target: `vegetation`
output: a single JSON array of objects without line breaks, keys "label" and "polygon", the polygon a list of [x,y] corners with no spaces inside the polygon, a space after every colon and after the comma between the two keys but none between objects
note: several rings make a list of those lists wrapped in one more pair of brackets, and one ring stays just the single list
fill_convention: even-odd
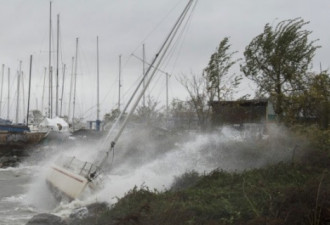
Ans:
[{"label": "vegetation", "polygon": [[146,104],[139,107],[137,107],[136,112],[135,118],[131,119],[133,120],[149,124],[154,124],[161,125],[161,121],[164,121],[164,114],[160,112],[160,109],[158,109],[159,105],[160,104],[151,97],[149,95],[146,99]]},{"label": "vegetation", "polygon": [[306,122],[318,124],[321,129],[328,129],[330,109],[330,77],[325,71],[320,74],[310,74],[310,79],[305,83],[306,88],[302,91],[292,94],[286,98],[286,115],[285,120],[287,123],[294,124],[298,122],[302,119]]},{"label": "vegetation", "polygon": [[188,101],[192,106],[193,111],[196,113],[199,123],[199,127],[203,130],[207,128],[211,111],[209,103],[216,99],[218,101],[230,98],[235,88],[240,84],[241,77],[229,73],[230,69],[240,60],[237,59],[233,60],[233,55],[238,52],[228,52],[230,49],[229,38],[225,37],[220,43],[215,52],[211,56],[208,65],[204,70],[202,76],[198,75],[193,75],[189,77],[182,75],[179,79],[180,82],[187,91],[190,99]]},{"label": "vegetation", "polygon": [[228,53],[231,46],[229,43],[229,38],[225,37],[220,43],[215,53],[211,55],[208,65],[204,70],[203,77],[205,78],[207,85],[208,101],[218,100],[219,101],[224,99],[228,99],[232,93],[234,88],[238,87],[241,77],[234,74],[229,74],[229,70],[240,60],[238,59],[234,60],[231,58],[238,52],[234,52]]},{"label": "vegetation", "polygon": [[[273,103],[275,112],[279,121],[291,126],[297,123],[302,123],[306,124],[317,123],[323,129],[328,129],[330,110],[330,78],[327,71],[323,71],[316,73],[312,71],[312,64],[316,51],[320,46],[316,45],[317,40],[310,41],[309,38],[312,32],[304,29],[309,22],[305,22],[302,18],[283,20],[274,26],[266,24],[262,33],[255,37],[246,48],[244,52],[244,59],[240,67],[244,75],[255,82],[257,86],[256,98],[268,98]],[[202,130],[206,128],[209,122],[211,113],[210,102],[217,101],[229,100],[242,79],[240,75],[236,75],[230,72],[231,68],[241,59],[232,59],[236,52],[230,52],[231,45],[229,44],[229,40],[226,36],[220,43],[216,50],[211,56],[209,62],[202,75],[193,75],[189,77],[185,75],[180,77],[180,82],[189,94],[189,99],[186,101],[192,105],[191,109],[196,115],[199,122],[199,126]],[[243,100],[246,96],[241,97]]]},{"label": "vegetation", "polygon": [[207,125],[207,121],[210,116],[211,110],[209,106],[208,105],[208,101],[206,89],[206,83],[204,79],[203,78],[196,75],[192,75],[189,79],[187,76],[182,76],[180,79],[181,84],[183,85],[189,94],[190,98],[187,102],[191,107],[193,111],[196,115],[198,119],[198,123],[200,128],[204,130],[205,129]]},{"label": "vegetation", "polygon": [[311,32],[302,28],[307,24],[304,20],[297,18],[280,22],[274,29],[270,24],[266,24],[264,28],[264,32],[253,39],[244,52],[245,60],[245,64],[241,66],[243,73],[257,83],[260,94],[266,94],[274,99],[275,113],[281,118],[284,113],[284,96],[293,92],[303,90],[307,77],[307,73],[311,67],[313,57],[318,46],[314,46],[315,41],[309,41],[308,38]]}]

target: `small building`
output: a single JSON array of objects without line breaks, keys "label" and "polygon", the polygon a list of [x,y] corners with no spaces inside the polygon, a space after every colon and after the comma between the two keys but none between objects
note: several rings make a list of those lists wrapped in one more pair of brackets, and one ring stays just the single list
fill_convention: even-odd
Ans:
[{"label": "small building", "polygon": [[212,109],[212,115],[211,120],[213,126],[227,125],[229,124],[233,125],[234,124],[239,125],[251,123],[264,124],[271,122],[275,122],[276,117],[275,116],[274,109],[272,104],[269,100],[265,99],[257,99],[253,100],[248,100],[226,101],[216,101],[210,102]]}]

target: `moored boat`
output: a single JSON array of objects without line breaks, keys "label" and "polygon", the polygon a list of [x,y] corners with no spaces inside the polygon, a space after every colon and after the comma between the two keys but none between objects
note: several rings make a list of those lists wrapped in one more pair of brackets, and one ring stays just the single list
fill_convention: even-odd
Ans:
[{"label": "moored boat", "polygon": [[37,144],[43,139],[47,136],[47,132],[31,132],[28,126],[23,125],[1,124],[0,125],[0,147],[3,148],[22,148]]}]

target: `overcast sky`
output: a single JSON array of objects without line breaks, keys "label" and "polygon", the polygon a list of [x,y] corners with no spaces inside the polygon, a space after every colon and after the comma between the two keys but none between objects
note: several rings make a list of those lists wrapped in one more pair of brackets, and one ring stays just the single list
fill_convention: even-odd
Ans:
[{"label": "overcast sky", "polygon": [[[71,59],[75,54],[75,38],[79,38],[78,56],[77,107],[77,114],[92,119],[96,113],[96,36],[99,36],[100,56],[100,87],[101,117],[105,113],[116,107],[118,96],[118,57],[122,54],[122,101],[127,100],[130,92],[136,84],[142,72],[142,64],[134,55],[142,58],[142,44],[145,44],[147,62],[151,61],[166,36],[188,0],[52,0],[53,66],[57,65],[55,52],[56,40],[56,15],[60,13],[60,71],[63,63],[67,65],[63,103],[63,114],[67,114],[69,87],[72,65]],[[319,39],[317,44],[323,47],[317,51],[314,62],[314,70],[319,71],[321,64],[323,69],[329,69],[330,49],[330,31],[328,23],[330,16],[330,1],[325,0],[199,0],[181,42],[177,46],[170,61],[162,69],[172,75],[170,81],[170,98],[176,97],[183,100],[187,97],[185,90],[180,86],[175,78],[181,74],[201,74],[219,43],[225,37],[230,37],[231,51],[238,51],[237,58],[241,57],[245,48],[254,37],[261,33],[266,23],[275,24],[283,20],[301,17],[306,21],[311,21],[305,28],[312,31],[311,39]],[[48,66],[49,8],[49,0],[0,0],[0,26],[1,30],[0,41],[0,64],[5,64],[6,69],[2,99],[1,117],[7,117],[7,67],[11,69],[10,101],[11,119],[14,119],[16,85],[16,76],[20,60],[23,60],[24,83],[27,87],[28,80],[29,56],[33,54],[33,88],[31,92],[31,108],[41,108],[44,77],[44,68]],[[154,99],[164,104],[165,100],[165,76],[159,73],[149,92]],[[251,85],[245,83],[241,86],[240,93],[248,93]],[[44,99],[49,98],[46,90]],[[231,72],[239,74],[239,70]]]}]

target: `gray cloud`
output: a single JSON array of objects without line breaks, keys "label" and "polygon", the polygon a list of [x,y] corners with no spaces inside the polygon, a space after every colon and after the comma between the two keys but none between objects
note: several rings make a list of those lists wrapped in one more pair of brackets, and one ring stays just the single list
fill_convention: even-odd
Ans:
[{"label": "gray cloud", "polygon": [[[142,43],[146,43],[147,59],[151,60],[174,22],[187,1],[179,0],[156,1],[148,0],[135,1],[131,0],[96,0],[92,1],[82,0],[53,0],[53,36],[55,45],[56,14],[60,13],[61,23],[61,61],[67,65],[67,83],[71,69],[71,57],[74,56],[75,38],[79,36],[78,98],[81,115],[85,115],[87,110],[95,107],[96,97],[96,83],[95,79],[96,69],[96,35],[100,37],[100,58],[102,115],[116,105],[117,93],[118,55],[122,53],[123,61],[123,91],[128,97],[129,89],[142,73],[142,64],[135,58],[130,56],[131,53],[142,56]],[[197,5],[183,43],[174,56],[174,60],[165,69],[170,71],[175,76],[181,74],[200,73],[207,64],[210,56],[223,38],[229,36],[233,51],[239,51],[236,57],[241,57],[245,47],[255,36],[261,33],[266,23],[276,23],[285,19],[300,17],[311,23],[305,27],[313,32],[312,38],[321,40],[317,43],[322,45],[315,57],[315,70],[318,70],[320,62],[324,70],[329,67],[329,46],[330,32],[327,26],[329,15],[330,2],[326,0],[289,0],[200,0]],[[38,106],[41,107],[41,94],[43,83],[44,67],[48,65],[48,48],[49,2],[44,0],[14,0],[8,1],[0,0],[0,63],[10,67],[12,71],[12,82],[13,84],[19,60],[23,60],[23,70],[28,74],[28,61],[30,53],[34,55],[33,72],[33,83],[35,88],[31,91],[34,99],[38,98]],[[172,97],[176,96],[184,99],[186,94],[174,78],[171,81]],[[159,101],[164,102],[164,79],[159,77],[157,92],[153,93]],[[36,100],[32,99],[32,105],[36,108]],[[64,93],[68,97],[68,89]]]}]

